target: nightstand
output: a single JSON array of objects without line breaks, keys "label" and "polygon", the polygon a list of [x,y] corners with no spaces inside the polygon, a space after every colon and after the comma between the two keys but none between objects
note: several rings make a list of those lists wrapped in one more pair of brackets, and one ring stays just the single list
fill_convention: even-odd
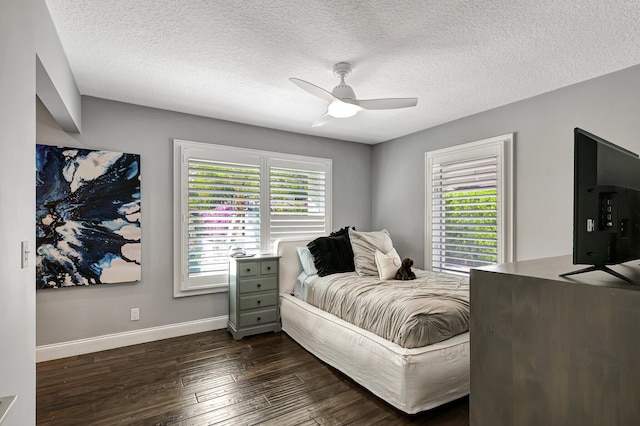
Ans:
[{"label": "nightstand", "polygon": [[236,258],[230,257],[229,264],[229,318],[227,328],[236,341],[246,336],[272,331],[277,332],[281,330],[278,301],[279,293],[279,256],[269,255],[259,255],[252,257],[240,257]]}]

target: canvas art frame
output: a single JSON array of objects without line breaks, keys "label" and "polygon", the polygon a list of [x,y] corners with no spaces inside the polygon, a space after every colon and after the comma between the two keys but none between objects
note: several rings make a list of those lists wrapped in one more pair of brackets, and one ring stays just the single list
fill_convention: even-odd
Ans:
[{"label": "canvas art frame", "polygon": [[36,289],[86,286],[141,281],[141,215],[140,154],[55,146],[36,144]]}]

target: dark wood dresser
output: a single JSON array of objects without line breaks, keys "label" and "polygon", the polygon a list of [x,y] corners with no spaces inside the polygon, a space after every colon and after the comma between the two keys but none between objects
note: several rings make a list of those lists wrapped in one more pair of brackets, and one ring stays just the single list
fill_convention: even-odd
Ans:
[{"label": "dark wood dresser", "polygon": [[[561,425],[640,425],[640,288],[600,271],[562,278],[557,275],[580,268],[571,262],[571,255],[536,260],[516,262],[471,271],[470,297],[471,303],[470,341],[471,359],[470,422],[472,426],[518,425],[546,426]],[[640,260],[612,268],[633,280],[640,281]]]}]

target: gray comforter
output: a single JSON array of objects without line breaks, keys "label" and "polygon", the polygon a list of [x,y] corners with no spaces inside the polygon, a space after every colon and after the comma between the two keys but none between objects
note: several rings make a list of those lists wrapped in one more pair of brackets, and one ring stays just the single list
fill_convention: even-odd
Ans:
[{"label": "gray comforter", "polygon": [[346,321],[376,334],[405,348],[416,348],[439,342],[467,331],[469,327],[469,293],[468,278],[416,270],[417,279],[410,281],[381,281],[376,277],[361,277],[354,273],[342,273],[317,278],[310,282],[307,288],[307,302]]}]

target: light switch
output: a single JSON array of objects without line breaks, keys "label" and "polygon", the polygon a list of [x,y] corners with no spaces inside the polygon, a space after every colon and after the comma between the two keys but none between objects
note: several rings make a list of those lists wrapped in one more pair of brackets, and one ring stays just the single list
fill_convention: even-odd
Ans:
[{"label": "light switch", "polygon": [[23,269],[27,267],[28,265],[28,260],[29,256],[28,256],[30,252],[28,246],[28,241],[22,241],[21,244],[21,268]]}]

